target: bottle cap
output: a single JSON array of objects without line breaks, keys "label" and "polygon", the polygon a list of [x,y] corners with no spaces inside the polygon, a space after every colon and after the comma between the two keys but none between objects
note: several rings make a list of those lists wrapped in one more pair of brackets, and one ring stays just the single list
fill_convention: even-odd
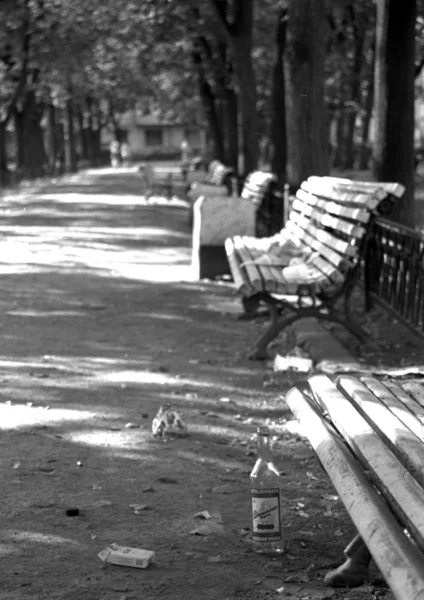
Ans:
[{"label": "bottle cap", "polygon": [[268,427],[258,427],[257,430],[257,434],[260,435],[264,436],[268,436],[270,435],[270,431]]}]

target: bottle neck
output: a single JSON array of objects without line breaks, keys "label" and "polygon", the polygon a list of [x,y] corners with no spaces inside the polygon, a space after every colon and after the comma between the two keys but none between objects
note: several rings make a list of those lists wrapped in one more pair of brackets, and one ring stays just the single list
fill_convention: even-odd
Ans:
[{"label": "bottle neck", "polygon": [[264,435],[258,434],[257,440],[258,446],[258,458],[268,463],[272,462],[272,454],[270,446],[270,440],[269,435]]}]

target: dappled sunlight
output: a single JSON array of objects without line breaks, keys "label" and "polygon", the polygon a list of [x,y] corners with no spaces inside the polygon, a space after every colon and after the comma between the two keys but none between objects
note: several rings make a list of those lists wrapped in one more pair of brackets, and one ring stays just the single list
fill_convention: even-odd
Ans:
[{"label": "dappled sunlight", "polygon": [[[135,438],[134,433],[127,430],[119,431],[109,431],[105,429],[87,429],[82,431],[73,430],[69,430],[63,435],[63,439],[82,446],[87,446],[100,448],[121,449],[130,449],[139,451],[132,454],[133,460],[140,460],[141,454],[147,454],[146,449],[142,452],[146,440],[142,440],[140,436],[146,437],[146,435],[142,430],[138,430],[139,435]],[[127,453],[124,458],[130,458]],[[114,451],[113,456],[117,457]]]},{"label": "dappled sunlight", "polygon": [[61,546],[68,546],[81,547],[80,543],[72,539],[57,535],[32,531],[19,531],[8,529],[1,530],[1,535],[4,540],[9,540],[13,543],[20,542],[25,543],[32,543]]},{"label": "dappled sunlight", "polygon": [[[159,373],[150,371],[136,370],[123,370],[121,371],[110,371],[106,373],[101,373],[96,375],[96,379],[102,383],[117,384],[138,384],[142,386],[149,385],[171,385],[174,387],[191,387],[204,390],[208,389],[212,390],[216,390],[217,386],[217,381],[213,378],[207,378],[205,374],[201,380],[198,374],[194,377],[177,376],[165,373]],[[219,389],[222,394],[240,391],[240,386],[235,386],[228,384],[224,384],[220,380]]]},{"label": "dappled sunlight", "polygon": [[[90,182],[99,186],[103,175],[117,178],[114,189],[104,184],[101,189],[87,187],[86,174],[81,174],[45,187],[40,193],[30,189],[3,198],[4,205],[3,220],[0,230],[0,274],[36,273],[90,274],[102,277],[112,277],[137,281],[170,282],[193,281],[189,227],[180,227],[186,220],[187,202],[175,200],[161,202],[157,199],[147,200],[137,189],[141,184],[136,177],[125,181],[124,172],[116,173],[106,170],[94,171]],[[128,186],[136,187],[136,193],[128,193]],[[78,190],[80,182],[85,188],[80,192],[73,190],[72,186]]]},{"label": "dappled sunlight", "polygon": [[[130,234],[116,232],[113,228],[72,228],[52,228],[40,227],[22,228],[14,227],[8,234],[0,227],[0,232],[5,234],[0,243],[0,272],[6,273],[17,272],[31,273],[41,270],[49,272],[64,269],[76,273],[88,270],[103,276],[115,276],[144,281],[183,281],[193,279],[191,266],[189,249],[178,246],[163,246],[163,239],[174,234],[160,229],[155,232],[148,232],[141,228],[138,232],[133,230]],[[161,241],[160,245],[153,250],[151,246],[155,237]],[[130,240],[134,241],[133,248],[127,244]]]},{"label": "dappled sunlight", "polygon": [[40,425],[49,425],[79,421],[86,421],[93,419],[98,415],[94,412],[83,410],[74,410],[66,408],[52,408],[48,409],[44,406],[35,407],[24,404],[14,404],[0,403],[0,430],[8,430]]},{"label": "dappled sunlight", "polygon": [[[34,376],[38,376],[39,385],[45,388],[53,387],[82,389],[129,385],[134,387],[159,386],[169,386],[175,395],[179,389],[193,388],[202,389],[205,393],[216,390],[216,372],[214,371],[193,377],[158,371],[156,362],[152,357],[140,358],[119,357],[118,352],[116,357],[90,356],[74,356],[56,355],[32,356],[15,358],[0,356],[0,367],[3,371],[3,375],[19,383],[20,387],[26,386],[33,389],[35,385]],[[221,383],[219,388],[222,395],[240,392],[240,386]],[[239,374],[250,376],[252,372],[247,369],[239,369]]]}]

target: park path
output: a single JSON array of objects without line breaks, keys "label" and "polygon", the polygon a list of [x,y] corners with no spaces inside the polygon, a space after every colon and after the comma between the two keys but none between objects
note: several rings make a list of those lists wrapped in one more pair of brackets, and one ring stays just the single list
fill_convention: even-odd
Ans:
[{"label": "park path", "polygon": [[[134,169],[90,171],[4,196],[0,236],[0,326],[2,343],[0,354],[0,459],[3,510],[0,525],[0,600],[160,600],[208,600],[259,599],[274,595],[282,587],[294,598],[348,597],[323,588],[320,582],[330,560],[337,561],[341,549],[353,531],[311,451],[299,437],[283,428],[287,413],[282,397],[291,382],[286,378],[276,379],[269,365],[247,362],[245,355],[261,324],[236,321],[239,308],[229,285],[192,281],[190,265],[190,233],[187,207],[179,201],[146,203],[140,192],[140,182]],[[246,532],[250,524],[248,474],[255,459],[251,440],[257,425],[267,422],[274,426],[277,459],[284,473],[285,525],[289,553],[276,562],[254,556]],[[105,568],[96,554],[112,542],[156,551],[156,564],[145,571],[111,566]],[[162,402],[170,402],[186,419],[190,437],[165,441],[152,438],[151,421]],[[189,534],[201,524],[193,515],[200,511],[209,510],[214,526],[205,536]],[[79,508],[79,516],[67,517],[67,508]],[[332,531],[340,540],[337,549],[332,542]],[[132,504],[146,505],[135,515]]]}]

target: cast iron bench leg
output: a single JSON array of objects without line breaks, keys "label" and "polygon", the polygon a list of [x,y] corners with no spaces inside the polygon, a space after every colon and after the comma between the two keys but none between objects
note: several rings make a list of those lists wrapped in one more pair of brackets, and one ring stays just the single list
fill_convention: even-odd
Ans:
[{"label": "cast iron bench leg", "polygon": [[346,561],[339,567],[327,573],[324,580],[325,584],[331,587],[356,587],[361,585],[369,578],[369,566],[371,558],[371,554],[359,534],[357,534],[347,547],[344,552],[346,556]]},{"label": "cast iron bench leg", "polygon": [[271,320],[271,324],[255,343],[253,348],[248,357],[251,360],[265,360],[269,358],[267,350],[268,344],[284,329],[302,316],[295,313],[287,315],[284,317],[278,320],[279,312],[277,306],[270,304]]}]

